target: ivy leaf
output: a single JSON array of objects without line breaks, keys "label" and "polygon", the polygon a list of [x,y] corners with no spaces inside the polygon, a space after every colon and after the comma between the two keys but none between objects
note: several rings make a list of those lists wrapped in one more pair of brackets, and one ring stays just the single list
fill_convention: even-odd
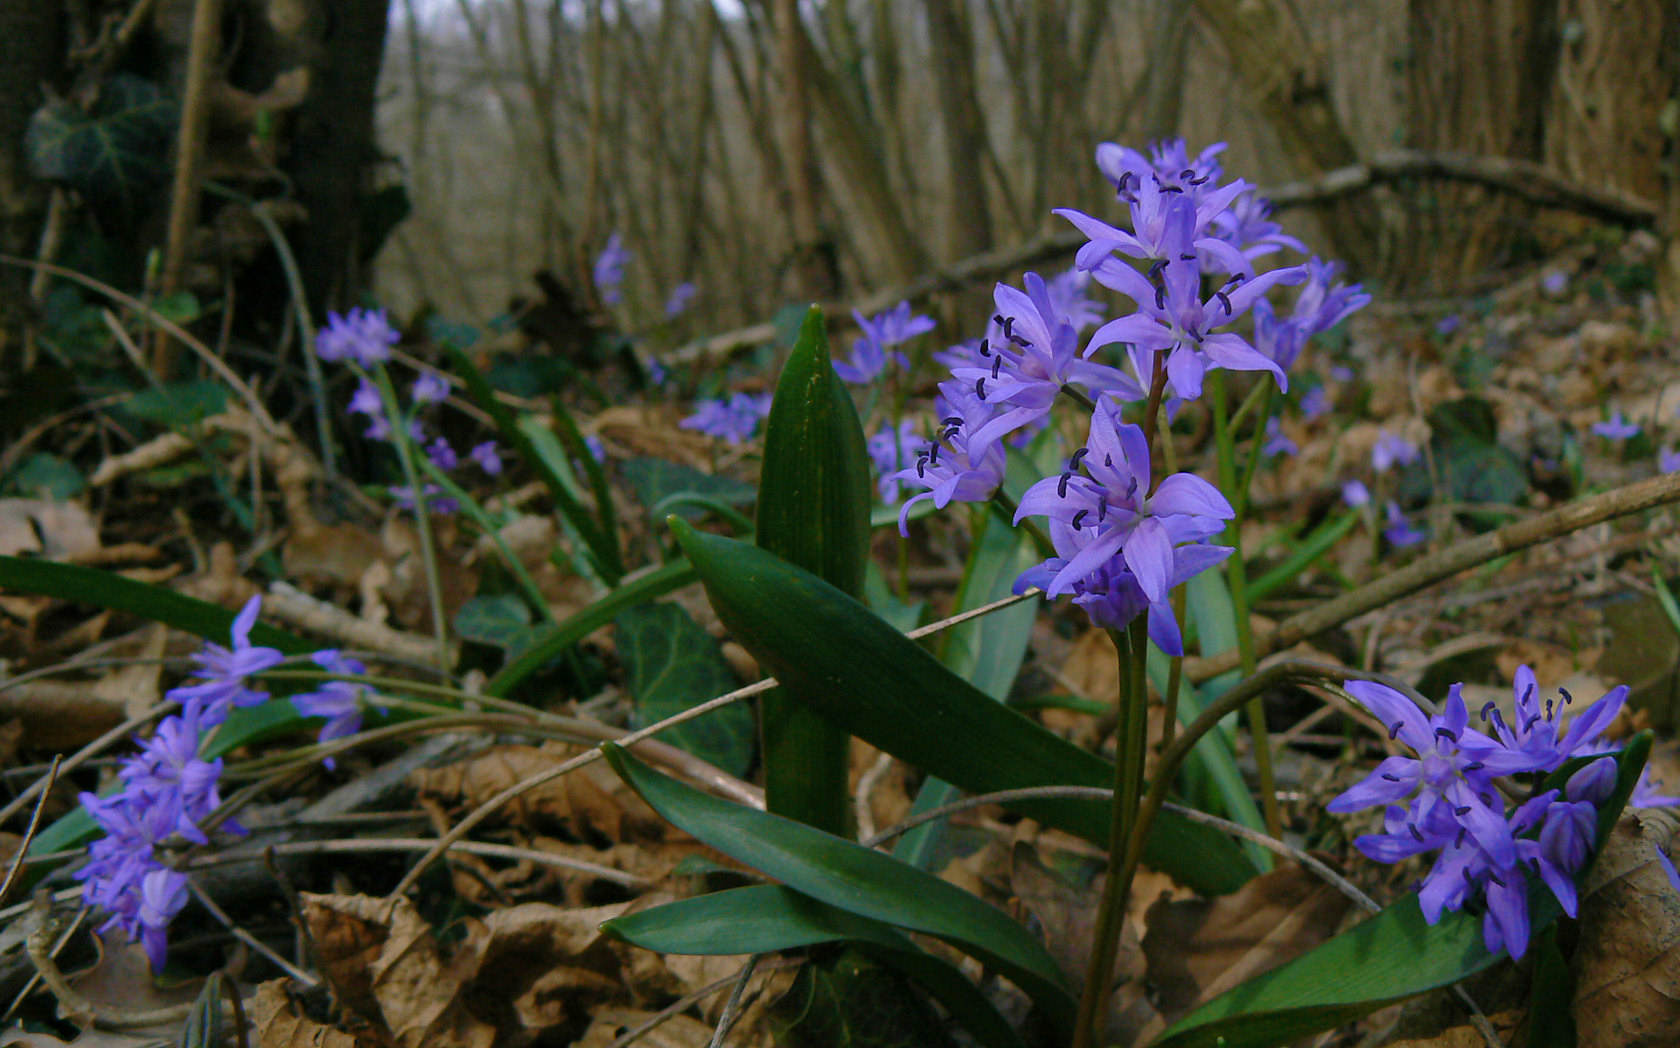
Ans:
[{"label": "ivy leaf", "polygon": [[691,497],[690,501],[678,500],[669,511],[677,513],[690,520],[697,520],[705,515],[705,509],[695,503],[701,500],[712,501],[732,507],[744,507],[752,504],[756,494],[753,486],[728,476],[706,474],[683,464],[655,458],[635,458],[624,461],[620,467],[623,476],[636,493],[639,504],[647,508],[651,516],[655,508],[676,496]]},{"label": "ivy leaf", "polygon": [[517,596],[510,593],[475,597],[465,602],[456,614],[453,625],[459,636],[465,640],[501,648],[510,657],[520,654],[532,644],[537,632],[530,622],[530,608]]},{"label": "ivy leaf", "polygon": [[[669,603],[653,603],[630,608],[617,615],[618,646],[627,671],[628,685],[642,723],[654,723],[736,688],[736,680],[716,641],[680,606]],[[754,723],[751,707],[738,702],[664,732],[662,738],[736,776],[744,775],[752,762]]]},{"label": "ivy leaf", "polygon": [[31,171],[36,177],[77,190],[97,209],[131,221],[154,201],[153,191],[168,177],[170,148],[178,120],[176,103],[147,79],[119,73],[105,82],[94,105],[87,112],[65,100],[51,100],[32,115],[23,144]]}]

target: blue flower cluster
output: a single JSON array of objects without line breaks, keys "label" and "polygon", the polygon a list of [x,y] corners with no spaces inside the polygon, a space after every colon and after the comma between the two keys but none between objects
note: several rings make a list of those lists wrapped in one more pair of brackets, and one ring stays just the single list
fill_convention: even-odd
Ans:
[{"label": "blue flower cluster", "polygon": [[773,394],[754,395],[736,392],[729,400],[715,399],[696,401],[696,413],[678,422],[681,428],[695,430],[733,444],[739,444],[751,439],[762,420],[768,416]]},{"label": "blue flower cluster", "polygon": [[[316,341],[317,355],[324,361],[350,360],[366,369],[388,362],[391,348],[400,338],[382,310],[357,309],[344,316],[329,312],[329,324],[318,333]],[[403,427],[404,434],[440,471],[451,472],[461,464],[462,458],[444,436],[430,436],[418,414],[421,408],[446,401],[451,392],[448,380],[438,373],[423,371],[410,387],[410,406]],[[348,412],[368,417],[368,426],[362,435],[373,440],[390,441],[396,438],[396,429],[388,414],[378,385],[362,376],[349,403]],[[487,475],[498,476],[504,467],[494,440],[475,445],[466,455]],[[420,495],[433,513],[453,513],[459,506],[436,484],[424,484]],[[414,510],[419,500],[408,486],[393,486],[387,489],[400,508]]]},{"label": "blue flower cluster", "polygon": [[[1306,251],[1270,219],[1270,207],[1241,179],[1220,185],[1219,144],[1192,159],[1181,139],[1156,145],[1150,157],[1108,142],[1098,148],[1096,162],[1131,215],[1129,230],[1072,209],[1057,210],[1088,237],[1072,273],[1048,282],[1028,272],[1022,289],[999,283],[994,293],[995,314],[984,337],[935,357],[952,369],[939,388],[936,437],[895,478],[921,490],[903,506],[901,532],[915,503],[989,500],[1003,479],[1005,437],[1019,439],[1045,426],[1057,396],[1070,393],[1090,411],[1089,437],[1060,473],[1036,484],[1022,500],[1017,517],[1046,516],[1056,556],[1021,576],[1016,587],[1043,586],[1049,596],[1071,594],[1099,626],[1118,627],[1147,612],[1151,636],[1164,651],[1183,653],[1168,599],[1169,590],[1228,556],[1229,548],[1206,544],[1235,513],[1214,487],[1188,474],[1155,476],[1144,429],[1121,419],[1125,404],[1164,398],[1170,416],[1180,403],[1200,396],[1208,369],[1267,371],[1287,390],[1287,372],[1310,338],[1340,322],[1371,300],[1357,286],[1338,283],[1338,266],[1315,259],[1257,274],[1254,261],[1281,250]],[[1109,322],[1086,293],[1090,281],[1130,298],[1132,311]],[[1292,284],[1302,286],[1290,312],[1281,314],[1266,296]],[[1091,359],[1100,349],[1120,345],[1131,372]],[[1236,327],[1246,317],[1253,341]]]},{"label": "blue flower cluster", "polygon": [[[285,658],[277,649],[252,645],[248,637],[260,611],[260,597],[253,597],[233,620],[230,649],[211,643],[195,656],[194,682],[172,689],[165,697],[180,703],[182,710],[161,720],[150,738],[139,741],[139,752],[122,760],[117,778],[121,789],[105,797],[83,792],[78,799],[105,834],[89,846],[89,860],[73,875],[84,884],[84,901],[110,915],[100,930],[119,928],[132,940],[141,942],[155,970],[161,970],[167,957],[167,926],[188,900],[188,877],[162,862],[157,848],[177,838],[195,844],[208,844],[207,823],[222,803],[219,791],[223,760],[202,757],[204,741],[224,723],[232,709],[262,704],[269,696],[250,686],[250,678],[280,664]],[[365,688],[343,681],[331,681],[314,692],[291,698],[301,715],[328,717],[321,741],[354,733],[360,726],[360,700],[369,696]],[[328,672],[360,675],[364,666],[331,650],[312,656]],[[243,836],[246,829],[225,818],[219,828],[230,835]]]},{"label": "blue flower cluster", "polygon": [[[1560,688],[1560,700],[1541,700],[1533,670],[1523,665],[1514,676],[1514,719],[1508,723],[1493,701],[1479,713],[1489,733],[1472,728],[1460,685],[1453,685],[1440,713],[1429,717],[1400,692],[1370,681],[1346,681],[1345,690],[1415,754],[1389,756],[1361,781],[1326,806],[1341,814],[1386,805],[1382,833],[1357,837],[1354,847],[1373,860],[1388,863],[1431,852],[1440,852],[1419,888],[1419,902],[1428,923],[1473,903],[1485,906],[1482,935],[1489,952],[1506,951],[1520,959],[1529,942],[1528,876],[1537,873],[1569,916],[1577,914],[1576,878],[1594,848],[1599,808],[1610,796],[1617,782],[1617,761],[1605,755],[1573,772],[1561,790],[1527,791],[1512,776],[1545,776],[1574,758],[1609,753],[1614,748],[1601,737],[1624,703],[1629,689],[1618,686],[1565,722],[1562,714],[1573,698]],[[1663,797],[1643,778],[1630,803],[1637,807],[1680,803],[1680,798]],[[1508,814],[1504,796],[1532,792]]]}]

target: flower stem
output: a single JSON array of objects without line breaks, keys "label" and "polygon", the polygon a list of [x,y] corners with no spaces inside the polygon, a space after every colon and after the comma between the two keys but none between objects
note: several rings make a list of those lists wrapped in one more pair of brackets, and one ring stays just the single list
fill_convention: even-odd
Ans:
[{"label": "flower stem", "polygon": [[[1218,456],[1220,488],[1229,494],[1235,514],[1226,531],[1226,540],[1234,549],[1226,563],[1241,667],[1245,676],[1253,676],[1257,663],[1246,591],[1247,581],[1241,534],[1247,506],[1247,489],[1260,453],[1258,440],[1271,404],[1269,394],[1252,394],[1243,406],[1246,410],[1258,395],[1261,407],[1251,453],[1239,482],[1233,428],[1228,416],[1224,370],[1214,370],[1207,376]],[[1269,836],[1281,837],[1281,815],[1277,802],[1269,734],[1262,698],[1258,695],[1247,705],[1246,712],[1254,747],[1262,809]]]},{"label": "flower stem", "polygon": [[1141,615],[1134,618],[1125,631],[1109,631],[1119,654],[1119,715],[1116,748],[1114,797],[1111,810],[1109,871],[1099,905],[1097,930],[1076,1020],[1074,1048],[1091,1048],[1100,1040],[1136,861],[1131,851],[1143,791],[1145,750],[1147,742],[1147,618]]}]

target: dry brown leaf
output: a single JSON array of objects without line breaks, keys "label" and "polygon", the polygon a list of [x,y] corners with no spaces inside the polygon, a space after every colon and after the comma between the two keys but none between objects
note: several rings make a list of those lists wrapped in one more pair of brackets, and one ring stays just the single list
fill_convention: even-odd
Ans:
[{"label": "dry brown leaf", "polygon": [[[713,1027],[689,1016],[680,1014],[666,1018],[635,1042],[642,1048],[704,1048],[709,1042],[713,1032]],[[597,1013],[583,1037],[574,1044],[574,1048],[609,1048],[624,1034],[653,1020],[657,1013],[627,1008],[608,1008]]]},{"label": "dry brown leaf", "polygon": [[[564,824],[572,834],[586,839],[593,834],[611,841],[663,839],[669,827],[602,762],[595,762],[532,790],[506,805],[506,817],[519,824]],[[549,769],[582,751],[579,747],[551,741],[539,747],[516,745],[498,747],[479,756],[443,768],[418,770],[410,779],[416,789],[444,800],[476,806],[517,783]]]},{"label": "dry brown leaf", "polygon": [[472,958],[477,970],[469,991],[478,1002],[495,1001],[501,1014],[496,1025],[504,1031],[521,1030],[536,1035],[567,1023],[580,1022],[595,1006],[623,992],[618,949],[598,931],[600,924],[624,913],[627,903],[579,909],[564,908],[545,903],[531,903],[493,911],[482,922],[475,922],[459,953]]},{"label": "dry brown leaf", "polygon": [[352,1035],[317,1022],[298,1012],[286,991],[286,980],[274,980],[260,984],[246,1006],[258,1035],[257,1048],[358,1048],[358,1042]]},{"label": "dry brown leaf", "polygon": [[[131,943],[119,932],[94,935],[99,957],[91,967],[68,976],[71,986],[100,1014],[118,1014],[143,1012],[191,1003],[198,997],[203,985],[202,978],[169,987],[160,986],[155,979],[150,962],[143,947],[136,943]],[[173,1037],[179,1033],[179,1020],[143,1027],[131,1028],[131,1032]]]},{"label": "dry brown leaf", "polygon": [[1576,982],[1573,1009],[1581,1048],[1673,1048],[1680,1025],[1680,901],[1658,862],[1656,848],[1680,853],[1680,817],[1666,808],[1629,810],[1618,822],[1582,886],[1579,921],[1580,938],[1571,964]]},{"label": "dry brown leaf", "polygon": [[1301,867],[1288,866],[1256,877],[1234,893],[1211,900],[1169,901],[1155,905],[1148,913],[1148,931],[1142,943],[1148,964],[1149,982],[1157,989],[1157,1001],[1167,1022],[1173,1021],[1204,1001],[1301,953],[1332,936],[1350,904],[1345,897]]},{"label": "dry brown leaf", "polygon": [[91,1030],[83,1031],[72,1041],[66,1042],[44,1033],[28,1032],[18,1027],[0,1033],[0,1048],[142,1048],[158,1044],[158,1037],[125,1034],[107,1031]]},{"label": "dry brown leaf", "polygon": [[100,548],[97,525],[86,509],[78,504],[39,499],[0,498],[0,554],[11,555],[38,553],[47,558],[58,560],[90,555]]},{"label": "dry brown leaf", "polygon": [[323,967],[346,1003],[371,997],[375,1014],[403,1048],[490,1048],[497,1031],[467,1008],[462,991],[467,980],[463,965],[444,956],[431,929],[405,897],[390,904],[372,897],[304,894],[304,914],[322,957]]}]

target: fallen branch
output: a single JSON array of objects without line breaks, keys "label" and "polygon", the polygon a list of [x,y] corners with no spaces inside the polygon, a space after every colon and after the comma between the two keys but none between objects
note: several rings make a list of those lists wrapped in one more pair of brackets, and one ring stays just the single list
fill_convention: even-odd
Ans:
[{"label": "fallen branch", "polygon": [[[1558,507],[1548,512],[1466,540],[1422,558],[1342,596],[1282,621],[1277,627],[1253,638],[1257,658],[1285,648],[1361,615],[1499,557],[1605,521],[1680,500],[1680,474],[1665,474]],[[1236,668],[1240,662],[1235,649],[1217,656],[1185,659],[1184,674],[1191,683],[1200,683]]]},{"label": "fallen branch", "polygon": [[[1647,229],[1657,224],[1658,206],[1639,198],[1611,190],[1574,183],[1542,164],[1512,158],[1407,150],[1384,151],[1366,161],[1325,172],[1312,178],[1259,189],[1277,211],[1329,202],[1382,185],[1410,178],[1429,178],[1478,184],[1542,206],[1574,211],[1611,224]],[[827,315],[846,317],[852,309],[867,315],[887,308],[902,300],[919,301],[936,292],[960,290],[977,282],[1011,275],[1031,266],[1073,255],[1087,240],[1075,230],[1064,230],[1039,237],[1026,243],[981,253],[933,270],[910,282],[844,303],[821,303]],[[743,348],[772,342],[777,336],[776,326],[768,321],[686,343],[665,356],[666,362],[689,363],[711,360]]]}]

